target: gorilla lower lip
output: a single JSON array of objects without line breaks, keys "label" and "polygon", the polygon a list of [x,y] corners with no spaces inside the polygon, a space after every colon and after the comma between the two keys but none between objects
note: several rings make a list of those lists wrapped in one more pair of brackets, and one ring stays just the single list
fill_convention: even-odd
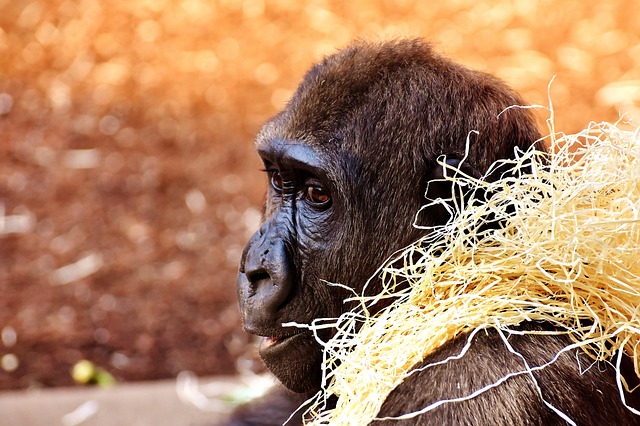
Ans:
[{"label": "gorilla lower lip", "polygon": [[280,347],[291,339],[301,334],[296,334],[294,335],[278,337],[264,337],[260,345],[259,350],[260,352],[267,351],[275,350]]},{"label": "gorilla lower lip", "polygon": [[265,349],[274,345],[278,343],[281,339],[282,338],[272,337],[264,337],[260,345],[260,349]]}]

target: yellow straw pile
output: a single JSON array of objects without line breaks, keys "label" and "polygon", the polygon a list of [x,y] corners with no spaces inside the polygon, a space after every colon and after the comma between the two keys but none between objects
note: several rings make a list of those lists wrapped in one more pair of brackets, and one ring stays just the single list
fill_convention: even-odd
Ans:
[{"label": "yellow straw pile", "polygon": [[[593,124],[579,134],[551,136],[551,155],[529,150],[513,163],[526,173],[517,178],[507,177],[491,184],[450,172],[450,179],[466,188],[487,192],[488,202],[471,201],[460,207],[452,221],[445,226],[432,229],[429,237],[407,248],[381,271],[385,290],[376,298],[357,298],[361,309],[344,315],[337,321],[338,333],[325,347],[325,390],[317,396],[308,413],[314,425],[364,425],[374,420],[387,395],[429,354],[456,336],[488,327],[504,330],[526,321],[546,321],[562,328],[594,359],[611,359],[620,348],[634,360],[637,374],[640,370],[640,317],[640,129],[625,131],[612,124]],[[386,309],[374,316],[369,315],[367,308],[381,298],[393,298],[394,302]],[[481,226],[487,217],[494,217],[502,221],[497,230]],[[337,405],[334,409],[322,410],[328,395],[337,395]]]}]

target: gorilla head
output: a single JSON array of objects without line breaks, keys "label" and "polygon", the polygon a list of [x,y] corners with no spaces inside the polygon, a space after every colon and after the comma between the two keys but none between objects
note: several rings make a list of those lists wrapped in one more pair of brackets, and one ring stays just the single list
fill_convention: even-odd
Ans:
[{"label": "gorilla head", "polygon": [[[308,72],[288,105],[266,124],[257,136],[256,147],[265,167],[269,183],[262,225],[246,246],[242,257],[238,282],[238,294],[245,330],[263,337],[259,353],[269,368],[286,387],[297,392],[315,391],[320,386],[322,349],[308,330],[281,326],[289,321],[307,325],[317,318],[336,317],[351,307],[343,301],[353,293],[326,283],[339,283],[361,293],[365,283],[389,255],[424,235],[424,231],[412,226],[416,213],[425,202],[426,183],[442,174],[437,158],[444,154],[455,161],[464,157],[468,138],[470,143],[466,165],[483,174],[494,160],[514,157],[514,147],[529,148],[539,137],[534,121],[526,109],[504,109],[512,105],[524,105],[519,97],[494,77],[462,67],[434,53],[430,46],[418,40],[402,40],[375,44],[359,42],[327,58]],[[442,223],[448,219],[443,209],[432,208],[419,219],[429,225]],[[435,182],[428,191],[446,191]],[[331,337],[331,330],[326,330],[323,339]],[[380,288],[370,285],[374,293]]]}]

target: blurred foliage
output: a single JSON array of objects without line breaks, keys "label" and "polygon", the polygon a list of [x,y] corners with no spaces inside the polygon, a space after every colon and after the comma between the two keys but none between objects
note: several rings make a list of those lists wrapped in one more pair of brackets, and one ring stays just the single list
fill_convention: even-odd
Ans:
[{"label": "blurred foliage", "polygon": [[82,385],[95,384],[101,387],[111,387],[116,384],[115,380],[111,374],[104,370],[98,367],[90,361],[86,360],[80,360],[73,366],[71,374],[75,382]]},{"label": "blurred foliage", "polygon": [[640,120],[640,3],[624,1],[537,0],[424,2],[416,0],[337,1],[253,0],[140,0],[101,2],[86,0],[0,1],[0,223],[0,328],[2,332],[0,388],[72,384],[69,371],[79,360],[89,359],[123,380],[169,377],[186,368],[200,374],[232,373],[254,360],[248,337],[241,332],[235,300],[235,270],[242,246],[259,221],[262,181],[250,141],[262,122],[285,103],[308,65],[357,37],[422,36],[433,41],[437,49],[465,64],[497,74],[518,89],[530,103],[548,105],[549,90],[556,112],[556,128],[570,133],[583,128],[591,120],[617,121],[621,110]]}]

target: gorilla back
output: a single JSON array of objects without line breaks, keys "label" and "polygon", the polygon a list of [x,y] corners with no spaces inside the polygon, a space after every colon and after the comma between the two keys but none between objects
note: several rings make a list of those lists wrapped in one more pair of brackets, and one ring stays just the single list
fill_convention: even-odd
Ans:
[{"label": "gorilla back", "polygon": [[[318,318],[334,318],[354,307],[344,301],[354,293],[377,294],[380,290],[373,279],[364,290],[364,284],[393,252],[424,236],[425,231],[413,226],[415,215],[427,199],[451,193],[451,185],[440,180],[444,173],[436,160],[445,154],[449,165],[461,165],[467,173],[481,177],[495,160],[513,158],[515,148],[526,149],[539,142],[540,136],[529,110],[508,106],[525,104],[522,99],[494,76],[468,69],[434,53],[430,46],[418,40],[397,40],[377,44],[357,42],[312,67],[283,111],[266,123],[256,138],[256,148],[264,164],[269,184],[262,224],[243,251],[238,280],[238,295],[245,331],[263,337],[259,352],[267,366],[286,388],[240,409],[232,416],[231,424],[283,424],[297,405],[321,388],[323,349],[309,330],[282,326],[286,323],[310,324]],[[542,397],[582,424],[602,424],[615,417],[620,424],[637,424],[637,418],[620,402],[613,368],[604,365],[581,373],[577,360],[582,354],[569,353],[537,376],[541,393],[530,376],[518,376],[470,401],[445,404],[408,424],[550,424],[566,422],[544,404]],[[522,366],[491,331],[477,335],[465,359],[430,368],[411,376],[388,397],[379,415],[394,416],[420,409],[434,401],[453,398],[493,382]],[[514,343],[532,365],[542,364],[554,356],[566,337],[528,335],[517,338]],[[435,206],[422,211],[418,220],[424,225],[444,224],[449,218],[446,208]],[[425,364],[457,353],[467,340],[463,335],[426,358]],[[320,340],[331,338],[332,329],[318,331]],[[301,423],[300,414],[287,424]]]}]

